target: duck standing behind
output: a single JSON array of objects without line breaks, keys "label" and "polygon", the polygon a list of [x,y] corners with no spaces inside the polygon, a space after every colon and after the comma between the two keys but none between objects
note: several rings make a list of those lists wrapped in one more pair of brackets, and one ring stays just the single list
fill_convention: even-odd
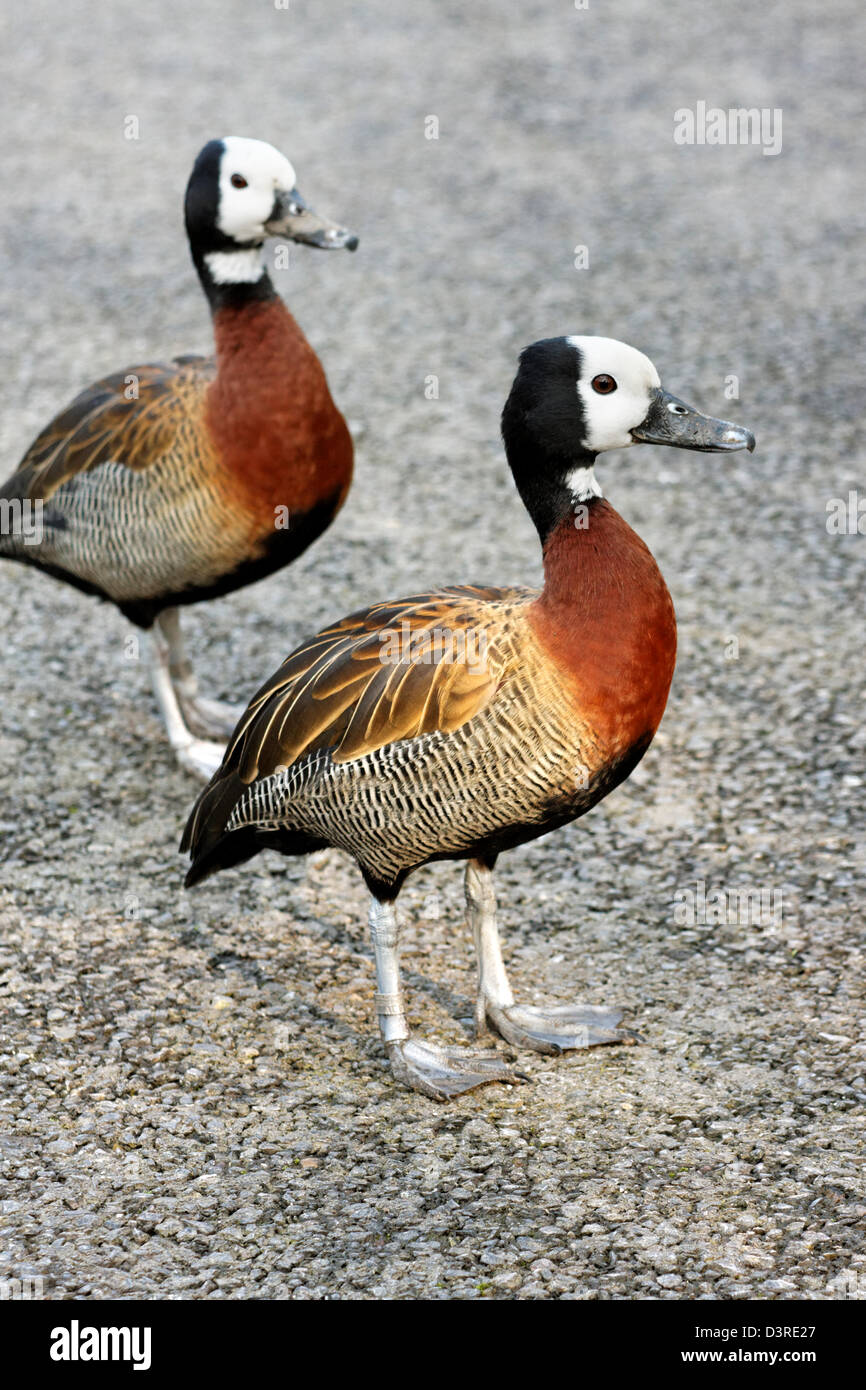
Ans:
[{"label": "duck standing behind", "polygon": [[329,525],[346,496],[352,476],[353,447],[345,421],[332,400],[321,363],[271,282],[263,261],[263,241],[273,235],[323,249],[355,248],[358,238],[310,210],[297,190],[294,168],[274,147],[261,141],[231,137],[210,141],[198,155],[186,190],[185,217],[192,257],[212,312],[216,357],[188,357],[116,371],[85,390],[40,433],[0,492],[5,517],[36,508],[38,527],[6,526],[0,538],[0,556],[23,562],[111,602],[150,637],[153,684],[172,746],[184,768],[208,778],[218,765],[224,746],[210,740],[230,734],[240,710],[200,698],[180,632],[179,607],[229,593],[290,563]]}]

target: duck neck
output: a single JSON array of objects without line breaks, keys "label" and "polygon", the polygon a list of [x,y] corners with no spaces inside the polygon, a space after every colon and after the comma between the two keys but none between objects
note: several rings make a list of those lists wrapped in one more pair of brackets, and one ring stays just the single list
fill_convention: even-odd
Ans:
[{"label": "duck neck", "polygon": [[204,292],[214,316],[223,308],[240,309],[249,304],[258,304],[279,298],[265,267],[262,245],[239,247],[229,245],[228,249],[208,250],[192,245],[192,257]]},{"label": "duck neck", "polygon": [[207,423],[224,467],[235,477],[272,531],[275,504],[293,500],[293,527],[300,516],[328,499],[333,512],[348,488],[352,470],[352,444],[345,422],[333,403],[322,366],[298,324],[278,294],[219,299],[213,313],[217,374],[208,391]]},{"label": "duck neck", "polygon": [[549,536],[544,549],[545,584],[532,612],[533,628],[557,665],[572,680],[581,710],[591,710],[593,727],[619,757],[630,749],[641,755],[661,719],[674,670],[676,650],[676,624],[670,596],[652,554],[635,532],[602,497],[586,502],[585,510],[565,517]]},{"label": "duck neck", "polygon": [[213,322],[217,369],[213,392],[221,410],[240,427],[245,421],[255,428],[257,436],[283,432],[286,427],[285,411],[291,412],[292,394],[300,392],[300,398],[311,409],[326,399],[327,389],[321,367],[301,329],[278,294],[261,292],[257,295],[220,297],[213,307]]},{"label": "duck neck", "polygon": [[594,474],[595,453],[552,430],[544,437],[540,435],[537,423],[530,429],[524,412],[515,400],[513,391],[503,413],[503,437],[507,459],[519,494],[537,530],[543,548],[555,531],[574,514],[574,508],[583,506],[602,495]]},{"label": "duck neck", "polygon": [[649,566],[655,571],[655,563],[642,541],[602,496],[592,496],[581,502],[569,501],[567,508],[547,537],[543,546],[544,584],[540,602],[550,614],[571,618],[578,610],[583,621],[602,607],[619,606],[619,600],[626,610],[631,600],[628,590],[641,576],[631,572],[639,560],[638,570]]}]

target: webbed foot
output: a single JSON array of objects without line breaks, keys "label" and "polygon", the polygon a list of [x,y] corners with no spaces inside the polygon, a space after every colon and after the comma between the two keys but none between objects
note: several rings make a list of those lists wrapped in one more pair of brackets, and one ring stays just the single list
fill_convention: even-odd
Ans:
[{"label": "webbed foot", "polygon": [[195,696],[186,696],[178,689],[178,697],[184,719],[188,727],[198,736],[203,739],[228,739],[233,732],[245,709],[244,705],[236,705]]},{"label": "webbed foot", "polygon": [[557,1005],[541,1006],[515,1005],[500,1008],[487,1000],[484,1005],[488,1021],[498,1033],[515,1047],[524,1047],[545,1054],[554,1054],[601,1045],[634,1043],[640,1040],[632,1030],[617,1028],[623,1011],[588,1005]]},{"label": "webbed foot", "polygon": [[388,1043],[386,1047],[393,1074],[398,1081],[436,1101],[443,1102],[463,1093],[491,1082],[518,1084],[527,1078],[505,1066],[495,1054],[482,1054],[466,1052],[458,1049],[447,1049],[410,1039]]},{"label": "webbed foot", "polygon": [[225,745],[201,739],[194,739],[189,742],[175,747],[174,751],[178,761],[184,769],[205,782],[209,781],[221,764],[225,751]]}]

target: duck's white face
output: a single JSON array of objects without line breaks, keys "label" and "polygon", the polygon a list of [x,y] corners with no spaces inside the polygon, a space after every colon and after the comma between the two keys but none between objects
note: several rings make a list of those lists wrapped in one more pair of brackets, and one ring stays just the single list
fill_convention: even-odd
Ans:
[{"label": "duck's white face", "polygon": [[660,385],[659,376],[652,362],[641,352],[617,340],[601,337],[574,335],[567,340],[578,352],[579,373],[576,385],[581,404],[585,426],[583,444],[594,453],[631,446],[635,442],[631,432],[647,418],[655,391]]},{"label": "duck's white face", "polygon": [[223,139],[224,150],[220,163],[217,226],[226,236],[239,243],[245,244],[261,242],[268,236],[267,223],[271,220],[278,195],[294,192],[296,184],[295,170],[288,159],[267,142],[233,136]]}]

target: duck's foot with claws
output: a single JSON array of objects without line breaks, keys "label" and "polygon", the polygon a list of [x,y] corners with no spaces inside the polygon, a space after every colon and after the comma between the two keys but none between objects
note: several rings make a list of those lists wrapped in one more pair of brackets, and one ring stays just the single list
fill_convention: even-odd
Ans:
[{"label": "duck's foot with claws", "polygon": [[477,1054],[458,1049],[447,1049],[411,1038],[406,1017],[400,983],[398,955],[398,928],[394,902],[372,895],[370,911],[370,929],[375,955],[377,990],[375,1002],[382,1037],[395,1079],[430,1098],[441,1102],[491,1082],[513,1084],[526,1079],[508,1068],[496,1054]]},{"label": "duck's foot with claws", "polygon": [[234,731],[246,707],[184,693],[184,687],[176,684],[179,703],[187,726],[196,734],[203,738],[228,739]]},{"label": "duck's foot with claws", "polygon": [[515,1047],[526,1048],[545,1054],[555,1054],[602,1045],[635,1043],[639,1038],[631,1030],[618,1028],[622,1015],[622,1011],[593,1006],[569,1005],[534,1006],[518,1005],[499,1007],[482,997],[479,1003],[479,1013],[483,1013],[491,1027]]},{"label": "duck's foot with claws", "polygon": [[467,913],[475,941],[478,965],[478,987],[476,1007],[476,1032],[482,1036],[488,1024],[513,1046],[550,1054],[596,1046],[640,1041],[635,1033],[618,1027],[622,1017],[621,1011],[596,1006],[570,1005],[531,1006],[516,1005],[502,957],[498,935],[492,873],[490,866],[478,860],[468,860],[466,870],[466,891]]},{"label": "duck's foot with claws", "polygon": [[436,1101],[446,1101],[458,1095],[491,1082],[518,1083],[526,1078],[508,1068],[496,1054],[471,1053],[457,1049],[448,1049],[408,1038],[387,1044],[386,1049],[394,1076],[400,1082]]},{"label": "duck's foot with claws", "polygon": [[221,764],[225,751],[223,744],[201,739],[192,739],[187,742],[175,746],[174,750],[178,761],[183,768],[198,778],[208,783]]}]

